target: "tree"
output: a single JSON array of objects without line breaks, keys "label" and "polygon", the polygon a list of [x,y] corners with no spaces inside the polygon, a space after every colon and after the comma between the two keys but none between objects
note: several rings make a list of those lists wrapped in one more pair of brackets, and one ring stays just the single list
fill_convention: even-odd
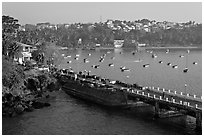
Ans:
[{"label": "tree", "polygon": [[13,18],[14,17],[6,16],[3,15],[2,18],[2,54],[6,56],[13,57],[14,53],[18,51],[17,49],[18,47],[15,42],[15,41],[20,24],[18,24],[18,20]]}]

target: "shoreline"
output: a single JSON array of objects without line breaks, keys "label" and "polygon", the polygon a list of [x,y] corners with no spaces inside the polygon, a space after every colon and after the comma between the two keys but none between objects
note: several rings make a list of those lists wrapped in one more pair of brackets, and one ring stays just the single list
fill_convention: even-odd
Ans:
[{"label": "shoreline", "polygon": [[[202,49],[202,47],[193,47],[189,46],[191,47],[144,47],[145,49]],[[142,48],[143,48],[143,47],[142,47]]]}]

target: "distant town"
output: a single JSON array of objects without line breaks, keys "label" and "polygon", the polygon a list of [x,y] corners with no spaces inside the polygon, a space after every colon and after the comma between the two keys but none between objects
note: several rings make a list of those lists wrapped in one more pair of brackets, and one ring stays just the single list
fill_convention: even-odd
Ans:
[{"label": "distant town", "polygon": [[[25,35],[39,36],[40,34],[41,41],[56,42],[57,45],[65,47],[76,47],[80,45],[86,46],[92,46],[96,44],[103,46],[108,46],[113,45],[115,39],[119,39],[120,40],[124,40],[124,47],[129,47],[134,46],[140,44],[147,46],[170,46],[168,45],[175,46],[190,46],[195,45],[201,47],[202,39],[202,24],[197,23],[193,21],[190,21],[185,23],[169,22],[167,21],[159,22],[152,20],[145,19],[133,21],[128,21],[112,20],[110,19],[105,22],[91,23],[82,24],[84,23],[64,24],[52,24],[48,22],[44,23],[37,23],[36,25],[28,24],[20,26],[19,30],[25,33],[29,33]],[[30,40],[33,42],[23,41],[21,39],[22,43],[31,44],[36,44],[36,41]],[[42,38],[42,34],[39,33],[44,31],[44,35]]]}]

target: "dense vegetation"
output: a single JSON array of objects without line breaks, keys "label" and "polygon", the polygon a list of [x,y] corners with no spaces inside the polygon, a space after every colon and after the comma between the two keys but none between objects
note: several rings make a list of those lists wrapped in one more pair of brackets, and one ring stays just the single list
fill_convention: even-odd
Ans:
[{"label": "dense vegetation", "polygon": [[[55,78],[48,73],[46,72],[42,72],[31,70],[27,70],[26,72],[25,66],[21,65],[14,61],[14,55],[19,54],[21,54],[20,49],[20,48],[16,42],[18,42],[17,36],[19,32],[18,28],[19,28],[18,20],[8,16],[3,16],[2,19],[2,111],[4,116],[15,116],[13,115],[19,114],[25,111],[30,111],[34,108],[40,108],[45,106],[49,106],[49,104],[47,103],[38,102],[37,99],[40,97],[47,96],[47,91],[52,91],[56,89],[56,84],[57,82]],[[44,50],[48,52],[52,50],[46,50],[46,47]],[[48,53],[46,54],[49,55]]]},{"label": "dense vegetation", "polygon": [[[124,39],[127,47],[131,45],[133,40],[140,43],[145,43],[151,46],[165,46],[165,44],[170,44],[182,46],[196,45],[197,46],[202,44],[202,24],[192,24],[192,22],[183,23],[183,27],[179,27],[179,25],[175,25],[169,29],[165,29],[156,27],[155,31],[152,26],[150,29],[152,31],[144,31],[143,29],[139,30],[133,29],[126,31],[123,29],[114,29],[110,28],[107,23],[83,24],[78,23],[76,24],[72,24],[67,27],[65,25],[61,25],[56,28],[52,28],[46,27],[40,28],[40,29],[33,25],[33,29],[26,29],[26,31],[20,31],[17,36],[18,40],[23,43],[32,44],[38,44],[44,42],[53,42],[57,44],[55,45],[66,47],[70,47],[85,46],[85,47],[99,43],[103,46],[105,46],[113,44],[114,39]],[[116,22],[114,22],[114,26],[122,28],[121,20]],[[152,21],[147,20],[143,20],[139,23],[145,24]],[[79,45],[78,40],[82,38],[82,44]],[[127,22],[125,23],[131,25],[132,22]]]}]

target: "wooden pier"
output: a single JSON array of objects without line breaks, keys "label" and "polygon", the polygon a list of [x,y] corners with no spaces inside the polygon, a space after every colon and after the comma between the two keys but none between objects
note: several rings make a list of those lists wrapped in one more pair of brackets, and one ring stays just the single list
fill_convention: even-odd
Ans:
[{"label": "wooden pier", "polygon": [[196,127],[197,129],[201,129],[202,127],[202,100],[201,96],[199,99],[196,95],[191,95],[187,94],[185,95],[181,92],[180,94],[174,91],[175,92],[168,90],[163,89],[148,87],[142,87],[144,88],[140,90],[132,88],[122,88],[126,93],[127,97],[132,99],[134,98],[138,100],[151,105],[155,107],[155,117],[160,117],[160,115],[161,109],[172,110],[174,110],[179,112],[182,114],[191,116],[196,118]]}]

